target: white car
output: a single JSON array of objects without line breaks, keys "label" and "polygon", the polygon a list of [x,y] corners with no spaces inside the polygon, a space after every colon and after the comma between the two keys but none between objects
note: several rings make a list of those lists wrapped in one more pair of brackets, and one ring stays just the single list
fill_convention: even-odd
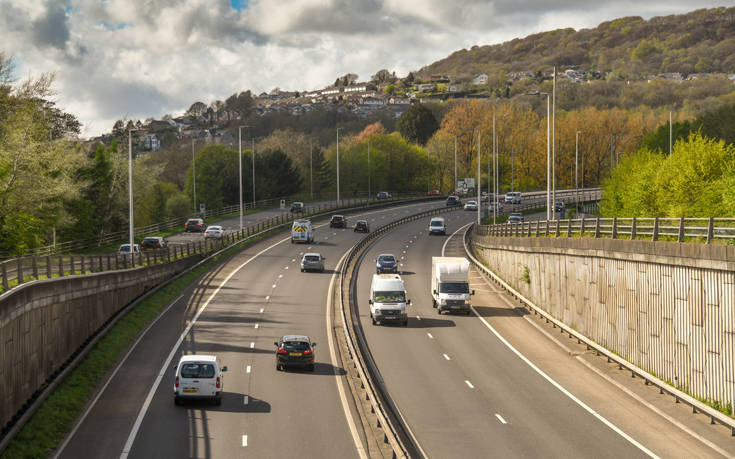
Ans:
[{"label": "white car", "polygon": [[302,258],[301,263],[301,272],[310,271],[315,271],[324,272],[325,267],[324,262],[326,258],[322,257],[320,253],[305,253]]},{"label": "white car", "polygon": [[469,201],[468,200],[464,206],[464,210],[475,211],[477,211],[477,202],[473,200]]},{"label": "white car", "polygon": [[[125,244],[121,244],[119,248],[117,253],[121,255],[125,255],[130,254],[130,245],[131,244],[127,243]],[[140,249],[139,244],[135,243],[137,244],[133,244],[134,252],[134,253],[138,253]]]},{"label": "white car", "polygon": [[223,237],[224,235],[224,230],[222,226],[210,226],[206,229],[204,234],[205,238],[214,238],[219,239]]},{"label": "white car", "polygon": [[495,203],[491,202],[488,207],[488,210],[491,212],[495,211],[498,212],[502,212],[503,210],[503,204],[500,202],[498,202],[497,209],[495,207]]},{"label": "white car", "polygon": [[219,357],[212,355],[187,355],[181,357],[178,364],[174,366],[175,373],[174,386],[174,401],[177,406],[185,399],[205,399],[212,400],[216,405],[220,405],[224,381],[222,373],[227,371],[227,367],[222,365]]},{"label": "white car", "polygon": [[520,204],[522,200],[522,197],[521,192],[507,192],[505,196],[505,202],[511,204]]}]

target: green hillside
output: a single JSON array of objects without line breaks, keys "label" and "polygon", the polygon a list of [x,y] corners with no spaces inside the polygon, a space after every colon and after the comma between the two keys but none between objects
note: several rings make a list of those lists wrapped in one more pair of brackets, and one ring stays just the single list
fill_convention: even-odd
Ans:
[{"label": "green hillside", "polygon": [[639,17],[627,17],[604,22],[594,29],[561,29],[536,34],[495,45],[479,46],[460,50],[419,70],[416,76],[448,75],[453,79],[467,78],[482,73],[493,74],[499,72],[548,72],[550,67],[555,65],[561,68],[572,67],[589,72],[610,73],[607,78],[642,79],[651,75],[677,72],[686,75],[694,73],[735,73],[735,8],[700,9],[686,14],[655,17],[647,21]]}]

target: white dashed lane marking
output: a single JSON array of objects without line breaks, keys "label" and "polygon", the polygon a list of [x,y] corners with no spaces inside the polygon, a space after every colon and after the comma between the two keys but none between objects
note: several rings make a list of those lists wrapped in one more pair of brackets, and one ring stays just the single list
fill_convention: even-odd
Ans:
[{"label": "white dashed lane marking", "polygon": [[269,301],[270,300],[270,296],[266,296],[265,299],[267,301]]},{"label": "white dashed lane marking", "polygon": [[447,354],[443,354],[443,356],[447,361],[451,360],[449,356]]},{"label": "white dashed lane marking", "polygon": [[427,336],[431,339],[433,339],[434,338],[432,334],[431,333],[427,333]]},{"label": "white dashed lane marking", "polygon": [[264,313],[264,308],[261,308],[259,311],[259,313]]},{"label": "white dashed lane marking", "polygon": [[273,284],[272,287],[272,289],[275,289],[276,288],[276,284]]},{"label": "white dashed lane marking", "polygon": [[247,374],[251,373],[251,367],[249,364],[246,368],[246,373],[249,373]]},{"label": "white dashed lane marking", "polygon": [[503,424],[507,424],[507,423],[503,417],[499,414],[495,414],[496,418]]},{"label": "white dashed lane marking", "polygon": [[255,344],[256,343],[252,342],[250,344],[250,348],[253,349]]},{"label": "white dashed lane marking", "polygon": [[242,438],[242,445],[243,447],[247,447],[248,442],[247,435],[243,435]]},{"label": "white dashed lane marking", "polygon": [[255,329],[258,329],[259,328],[259,324],[256,323],[254,326]]},{"label": "white dashed lane marking", "polygon": [[249,402],[249,396],[245,395],[247,396],[244,396],[244,405],[247,405]]},{"label": "white dashed lane marking", "polygon": [[465,383],[470,387],[468,388],[474,389],[474,387],[472,383],[468,380],[465,380]]}]

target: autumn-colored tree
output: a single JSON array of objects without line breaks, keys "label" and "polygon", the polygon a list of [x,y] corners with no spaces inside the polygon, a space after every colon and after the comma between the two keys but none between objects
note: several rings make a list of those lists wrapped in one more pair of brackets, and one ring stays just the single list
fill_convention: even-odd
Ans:
[{"label": "autumn-colored tree", "polygon": [[365,127],[362,132],[355,137],[355,142],[361,142],[374,135],[378,135],[385,134],[386,131],[382,124],[378,121]]}]

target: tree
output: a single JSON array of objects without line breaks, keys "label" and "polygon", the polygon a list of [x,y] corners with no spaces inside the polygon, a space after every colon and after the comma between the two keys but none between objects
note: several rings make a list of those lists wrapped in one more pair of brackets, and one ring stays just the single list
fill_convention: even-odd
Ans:
[{"label": "tree", "polygon": [[378,121],[365,127],[362,132],[355,137],[355,142],[361,142],[365,140],[374,135],[381,135],[386,133],[386,131],[382,124]]},{"label": "tree", "polygon": [[424,145],[439,127],[434,116],[430,110],[421,104],[413,104],[399,117],[396,127],[403,137],[412,142]]},{"label": "tree", "polygon": [[194,102],[186,112],[187,115],[196,117],[201,116],[206,113],[207,107],[207,105],[201,102]]},{"label": "tree", "polygon": [[371,81],[377,84],[389,83],[393,83],[396,79],[394,73],[392,73],[386,69],[382,69],[375,73],[371,78]]}]

